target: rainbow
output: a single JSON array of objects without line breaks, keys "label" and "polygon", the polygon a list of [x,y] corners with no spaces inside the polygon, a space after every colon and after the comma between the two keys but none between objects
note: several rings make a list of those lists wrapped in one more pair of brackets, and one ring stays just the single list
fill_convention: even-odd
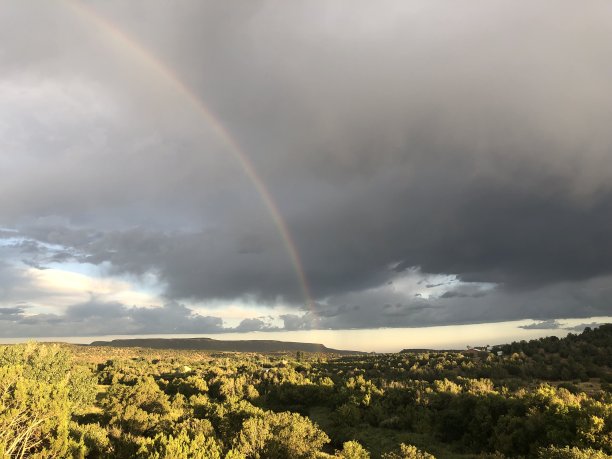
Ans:
[{"label": "rainbow", "polygon": [[307,278],[296,246],[285,222],[270,192],[258,173],[254,165],[240,145],[224,125],[186,83],[184,83],[176,72],[134,39],[92,8],[77,0],[65,0],[65,4],[79,17],[93,25],[112,41],[123,52],[128,52],[157,75],[200,115],[215,134],[222,142],[227,151],[234,157],[260,197],[277,230],[292,264],[307,307],[311,310],[314,303]]}]

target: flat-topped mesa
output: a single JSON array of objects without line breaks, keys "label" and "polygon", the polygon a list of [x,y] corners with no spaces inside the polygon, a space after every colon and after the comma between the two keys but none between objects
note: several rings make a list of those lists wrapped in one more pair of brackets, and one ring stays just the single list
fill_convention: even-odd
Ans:
[{"label": "flat-topped mesa", "polygon": [[132,347],[138,347],[158,349],[198,350],[224,352],[254,352],[258,353],[277,352],[294,352],[298,351],[316,353],[339,354],[360,354],[364,352],[332,349],[322,344],[316,343],[288,342],[273,340],[217,340],[209,338],[135,338],[133,339],[117,339],[110,341],[94,341],[89,346]]}]

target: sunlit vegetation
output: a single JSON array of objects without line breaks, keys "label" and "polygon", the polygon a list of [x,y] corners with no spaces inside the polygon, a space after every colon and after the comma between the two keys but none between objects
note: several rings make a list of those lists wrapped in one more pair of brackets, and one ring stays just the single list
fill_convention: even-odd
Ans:
[{"label": "sunlit vegetation", "polygon": [[460,352],[425,352],[346,356],[299,353],[272,354],[224,353],[35,344],[0,347],[0,457],[73,458],[345,458],[349,459],[462,458],[608,458],[612,453],[612,324],[562,339],[550,338],[499,346],[492,351],[467,355]]}]

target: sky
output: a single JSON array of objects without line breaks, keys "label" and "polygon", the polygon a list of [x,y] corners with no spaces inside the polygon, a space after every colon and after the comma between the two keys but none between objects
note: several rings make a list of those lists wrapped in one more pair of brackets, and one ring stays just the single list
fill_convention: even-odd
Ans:
[{"label": "sky", "polygon": [[41,2],[0,0],[0,339],[107,335],[188,334],[297,336],[371,344],[383,339],[385,349],[420,346],[406,336],[437,336],[445,344],[456,326],[468,326],[474,340],[507,337],[509,324],[518,337],[567,332],[583,326],[612,321],[612,59],[612,4],[602,0],[589,2],[408,0],[218,1],[105,0]]}]

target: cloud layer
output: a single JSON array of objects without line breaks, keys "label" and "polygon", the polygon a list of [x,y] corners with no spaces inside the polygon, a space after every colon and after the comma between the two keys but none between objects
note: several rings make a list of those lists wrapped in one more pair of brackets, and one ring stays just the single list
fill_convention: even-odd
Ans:
[{"label": "cloud layer", "polygon": [[[35,309],[50,331],[69,330],[80,308],[129,320],[108,321],[99,331],[159,332],[164,328],[208,331],[222,326],[210,317],[192,315],[191,306],[241,301],[269,307],[287,329],[425,325],[534,318],[544,320],[612,314],[612,291],[607,287],[612,270],[612,170],[609,165],[612,142],[610,4],[537,1],[521,5],[505,0],[458,5],[450,1],[389,1],[385,8],[365,1],[291,3],[271,0],[236,3],[188,1],[173,6],[161,1],[89,2],[80,6],[2,2],[7,12],[0,17],[0,213],[1,239],[0,296],[3,316],[26,320],[22,302],[30,304],[39,285],[31,279],[33,269],[95,266],[100,276],[156,291],[158,310],[115,299],[98,303],[73,302],[54,311]],[[280,231],[234,153],[193,104],[203,102],[246,153],[273,198],[290,231],[315,302],[309,309]],[[240,325],[242,331],[266,328],[251,317]],[[280,303],[294,311],[274,312]],[[186,97],[177,80],[193,94]],[[26,26],[36,34],[19,33]]]}]

